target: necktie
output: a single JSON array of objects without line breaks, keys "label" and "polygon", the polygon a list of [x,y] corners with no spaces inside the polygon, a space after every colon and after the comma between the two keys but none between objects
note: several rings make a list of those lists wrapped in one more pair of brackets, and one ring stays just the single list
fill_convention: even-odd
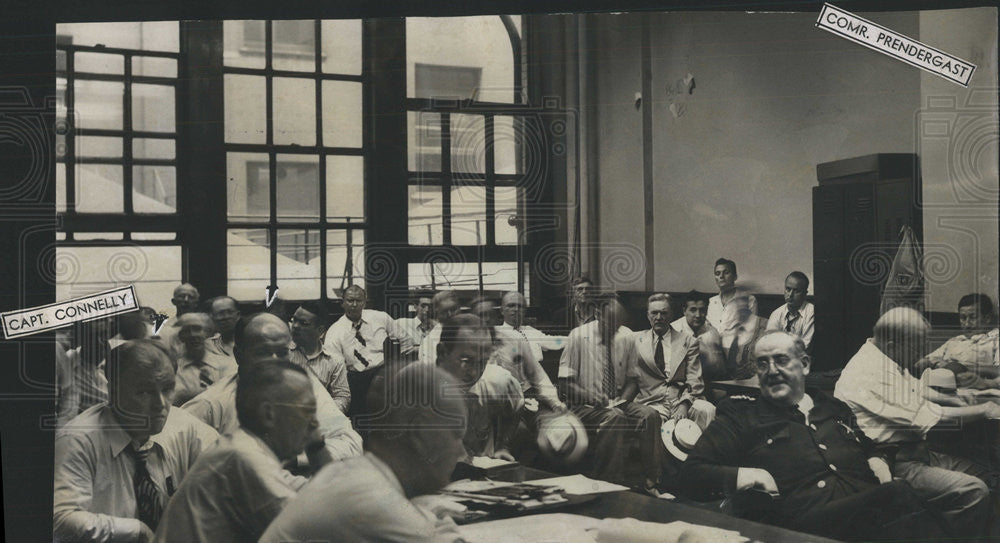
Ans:
[{"label": "necktie", "polygon": [[739,370],[740,348],[738,335],[739,329],[737,329],[727,356],[727,365],[732,378],[738,378]]},{"label": "necktie", "polygon": [[785,329],[786,332],[791,332],[794,324],[800,316],[798,312],[793,312],[789,311],[787,315],[787,321]]},{"label": "necktie", "polygon": [[656,335],[656,345],[654,357],[654,361],[659,369],[665,373],[665,360],[662,342],[664,337],[661,335]]},{"label": "necktie", "polygon": [[159,492],[152,479],[147,467],[147,460],[152,447],[137,449],[131,446],[129,448],[135,461],[135,470],[133,478],[133,482],[137,506],[137,518],[148,526],[151,530],[155,531],[162,511],[162,504]]},{"label": "necktie", "polygon": [[610,398],[614,398],[616,395],[616,387],[613,348],[613,339],[605,339],[607,357],[604,369],[602,385],[604,394]]}]

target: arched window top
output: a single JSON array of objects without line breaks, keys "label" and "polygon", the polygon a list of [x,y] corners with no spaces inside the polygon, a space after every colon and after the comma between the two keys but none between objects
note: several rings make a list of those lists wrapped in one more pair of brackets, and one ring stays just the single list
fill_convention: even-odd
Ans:
[{"label": "arched window top", "polygon": [[407,96],[411,98],[470,99],[483,102],[514,103],[521,87],[520,68],[521,16],[474,16],[439,18],[406,18],[407,65]]}]

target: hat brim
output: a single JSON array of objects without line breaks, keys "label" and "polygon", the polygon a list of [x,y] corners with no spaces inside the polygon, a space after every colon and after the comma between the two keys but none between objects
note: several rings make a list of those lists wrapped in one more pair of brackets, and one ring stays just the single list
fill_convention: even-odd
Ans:
[{"label": "hat brim", "polygon": [[688,454],[682,450],[674,443],[673,432],[676,426],[676,421],[672,419],[664,424],[661,429],[661,438],[666,448],[674,457],[683,462],[687,460]]}]

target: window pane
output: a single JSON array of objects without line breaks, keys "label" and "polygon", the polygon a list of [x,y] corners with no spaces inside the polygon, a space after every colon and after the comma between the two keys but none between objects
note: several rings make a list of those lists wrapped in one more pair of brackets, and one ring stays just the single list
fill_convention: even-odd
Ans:
[{"label": "window pane", "polygon": [[124,212],[122,166],[118,165],[92,164],[80,164],[75,166],[76,180],[76,212]]},{"label": "window pane", "polygon": [[323,58],[322,63],[322,71],[326,73],[336,73],[354,75],[360,75],[362,68],[362,20],[323,20],[321,29]]},{"label": "window pane", "polygon": [[264,154],[236,153],[227,153],[227,206],[229,220],[267,220],[270,214],[269,185],[269,169],[268,156]]},{"label": "window pane", "polygon": [[484,187],[453,187],[451,191],[452,243],[456,245],[483,245],[487,243],[486,220],[486,204],[485,200],[486,192]]},{"label": "window pane", "polygon": [[69,246],[57,248],[53,271],[56,285],[56,300],[64,300],[129,284],[134,285],[138,303],[162,311],[171,310],[172,291],[182,280],[182,251],[180,246],[166,246],[146,247],[134,245],[122,245],[107,247],[91,247]]},{"label": "window pane", "polygon": [[224,46],[223,57],[225,66],[242,67],[263,69],[265,65],[263,40],[264,32],[264,21],[252,21],[230,20],[223,23]]},{"label": "window pane", "polygon": [[366,269],[365,231],[360,229],[354,229],[350,231],[351,233],[351,249],[354,268],[349,282],[365,289]]},{"label": "window pane", "polygon": [[442,192],[441,187],[424,187],[410,186],[408,190],[408,240],[411,245],[438,245],[443,243]]},{"label": "window pane", "polygon": [[274,144],[285,144],[316,145],[316,137],[315,82],[311,80],[295,78],[283,78],[277,77],[273,79],[274,115]]},{"label": "window pane", "polygon": [[56,100],[55,109],[57,124],[57,126],[60,126],[59,121],[65,121],[67,116],[66,92],[68,84],[66,78],[56,78]]},{"label": "window pane", "polygon": [[277,155],[276,185],[277,197],[277,213],[278,219],[295,220],[315,220],[319,218],[319,160],[318,156],[296,155]]},{"label": "window pane", "polygon": [[[334,296],[341,297],[344,289],[352,284],[364,287],[365,263],[364,238],[364,230],[352,229],[348,235],[348,230],[328,230],[327,235],[327,272],[328,296]],[[350,238],[350,248],[346,241]]]},{"label": "window pane", "polygon": [[225,82],[225,119],[226,141],[232,143],[250,143],[261,144],[266,143],[266,89],[264,77],[258,76],[234,75],[228,74],[224,76]]},{"label": "window pane", "polygon": [[408,152],[408,171],[440,172],[441,168],[441,114],[423,111],[407,112]]},{"label": "window pane", "polygon": [[230,229],[227,233],[227,258],[228,294],[239,300],[261,300],[264,295],[264,288],[270,283],[270,255],[268,239],[268,233],[266,229]]},{"label": "window pane", "polygon": [[120,74],[124,74],[124,56],[116,54],[107,54],[83,52],[76,52],[74,55],[74,70],[77,72],[88,72],[99,73]]},{"label": "window pane", "polygon": [[123,109],[123,96],[124,88],[123,83],[98,81],[77,80],[74,82],[76,127],[88,129],[122,129]]},{"label": "window pane", "polygon": [[67,207],[66,200],[66,163],[56,163],[56,201],[55,203],[57,212],[65,212]]},{"label": "window pane", "polygon": [[290,20],[286,21],[272,21],[273,52],[272,63],[273,67],[278,70],[315,71],[315,22],[311,20]]},{"label": "window pane", "polygon": [[514,245],[518,244],[518,232],[516,228],[510,224],[509,219],[512,217],[518,217],[519,213],[518,205],[520,188],[512,187],[496,187],[494,191],[495,221],[495,243],[498,245]]},{"label": "window pane", "polygon": [[482,264],[483,274],[483,288],[486,290],[507,291],[512,290],[517,290],[517,262],[485,262]]},{"label": "window pane", "polygon": [[78,136],[75,142],[76,146],[75,153],[77,157],[102,157],[121,158],[123,155],[122,146],[122,138],[116,137],[108,137]]},{"label": "window pane", "polygon": [[362,132],[362,84],[353,82],[331,81],[324,81],[322,89],[323,119],[323,146],[340,147],[353,147],[358,148],[363,145]]},{"label": "window pane", "polygon": [[86,45],[90,46],[102,44],[108,47],[174,52],[179,52],[179,25],[177,21],[157,22],[86,23],[56,24],[56,33],[60,35],[67,35],[72,36],[72,43],[76,45]]},{"label": "window pane", "polygon": [[138,213],[176,213],[176,169],[171,166],[133,166],[133,210]]},{"label": "window pane", "polygon": [[177,77],[177,62],[175,59],[158,57],[133,57],[133,73],[146,76],[173,77]]},{"label": "window pane", "polygon": [[175,141],[171,139],[147,138],[137,138],[133,140],[133,157],[139,159],[171,159],[175,158]]},{"label": "window pane", "polygon": [[335,156],[327,156],[326,175],[326,210],[327,220],[336,221],[345,218],[364,218],[364,158],[359,156]]},{"label": "window pane", "polygon": [[521,139],[515,130],[521,131],[519,119],[515,125],[515,118],[510,116],[494,116],[494,142],[493,146],[495,166],[495,173],[502,174],[514,174],[519,173],[516,153]]},{"label": "window pane", "polygon": [[408,263],[408,286],[412,289],[432,289],[436,288],[436,284],[432,282],[431,266],[426,263]]},{"label": "window pane", "polygon": [[[407,96],[421,98],[458,95],[463,98],[475,98],[482,101],[512,102],[514,66],[510,39],[499,16],[476,16],[470,17],[427,18],[407,17],[406,22]],[[474,72],[479,74],[478,78],[471,77]]]},{"label": "window pane", "polygon": [[318,230],[278,230],[277,257],[277,269],[278,285],[281,290],[281,294],[284,299],[317,299],[320,295],[319,289],[320,283],[320,236]]},{"label": "window pane", "polygon": [[132,84],[132,121],[133,129],[139,131],[175,132],[175,90],[172,86]]},{"label": "window pane", "polygon": [[133,240],[172,240],[176,239],[177,235],[175,232],[132,232],[131,236]]},{"label": "window pane", "polygon": [[434,276],[434,281],[438,288],[446,289],[465,290],[479,290],[479,269],[477,263],[472,262],[470,263],[433,263],[432,268]]},{"label": "window pane", "polygon": [[478,115],[455,114],[451,116],[451,168],[453,172],[474,173],[485,173],[485,151],[486,147],[485,132],[485,117]]},{"label": "window pane", "polygon": [[76,240],[86,241],[95,240],[123,240],[125,235],[121,232],[78,232],[73,235]]}]

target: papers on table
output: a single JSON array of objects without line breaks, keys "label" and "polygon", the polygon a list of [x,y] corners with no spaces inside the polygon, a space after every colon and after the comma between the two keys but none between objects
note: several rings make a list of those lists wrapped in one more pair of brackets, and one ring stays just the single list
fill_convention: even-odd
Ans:
[{"label": "papers on table", "polygon": [[484,456],[477,456],[472,458],[472,466],[483,469],[487,469],[506,466],[516,465],[517,461],[513,462]]},{"label": "papers on table", "polygon": [[524,481],[527,484],[549,486],[557,486],[563,488],[566,495],[584,495],[614,492],[628,490],[628,487],[598,480],[591,479],[581,474],[575,475],[528,481]]},{"label": "papers on table", "polygon": [[460,534],[469,543],[514,543],[543,541],[547,543],[623,543],[627,542],[650,543],[684,543],[706,542],[742,543],[750,540],[737,532],[679,521],[668,523],[645,522],[630,518],[600,520],[584,516],[568,514],[540,514],[474,524],[459,527]]}]

